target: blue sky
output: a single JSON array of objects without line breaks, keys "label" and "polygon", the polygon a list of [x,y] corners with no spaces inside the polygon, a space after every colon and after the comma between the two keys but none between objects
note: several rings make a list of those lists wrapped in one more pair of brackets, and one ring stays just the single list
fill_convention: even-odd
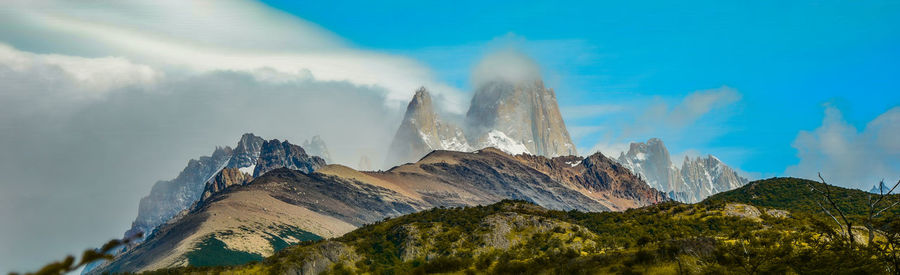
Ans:
[{"label": "blue sky", "polygon": [[378,49],[410,56],[427,63],[444,80],[468,91],[469,70],[487,50],[511,44],[535,58],[543,67],[547,83],[555,88],[564,113],[568,107],[590,105],[627,105],[631,109],[657,101],[675,103],[694,91],[728,86],[740,93],[740,100],[703,117],[684,134],[654,133],[622,137],[621,129],[631,122],[620,112],[589,117],[567,118],[568,127],[596,126],[594,132],[578,135],[576,142],[582,149],[612,137],[611,142],[662,136],[674,154],[688,150],[717,155],[739,168],[762,176],[783,175],[785,168],[798,162],[797,151],[791,145],[800,130],[811,131],[821,126],[826,104],[840,110],[845,120],[861,131],[870,120],[900,104],[900,3],[893,1],[749,1],[740,3],[717,1],[674,3],[670,1],[625,1],[576,3],[500,1],[467,1],[436,3],[426,1],[362,2],[307,1],[264,1],[272,6],[313,22],[341,36],[358,47]]}]

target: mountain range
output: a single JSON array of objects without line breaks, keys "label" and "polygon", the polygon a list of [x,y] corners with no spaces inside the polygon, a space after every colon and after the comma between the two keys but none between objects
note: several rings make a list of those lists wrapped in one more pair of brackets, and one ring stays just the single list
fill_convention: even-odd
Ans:
[{"label": "mountain range", "polygon": [[[249,176],[257,176],[276,168],[285,167],[310,172],[316,168],[325,165],[325,161],[316,156],[308,156],[300,146],[276,140],[267,141],[260,137],[249,133],[243,135],[234,149],[227,147],[216,148],[212,155],[189,161],[187,166],[175,179],[168,181],[160,181],[154,184],[150,194],[140,200],[138,214],[130,229],[124,235],[129,236],[141,232],[146,236],[159,226],[197,202],[208,188],[208,183],[221,171],[225,169],[233,169]],[[322,141],[320,148],[324,148]]]},{"label": "mountain range", "polygon": [[437,207],[449,207],[487,205],[505,199],[517,199],[532,202],[550,209],[598,212],[646,206],[666,199],[664,194],[650,187],[624,167],[599,153],[584,158],[572,156],[550,158],[522,154],[514,156],[494,148],[486,148],[475,152],[433,151],[417,162],[406,164],[381,172],[358,171],[342,165],[325,165],[311,172],[284,167],[271,170],[249,180],[250,175],[231,168],[222,169],[207,186],[204,196],[188,210],[182,212],[156,230],[142,243],[116,257],[114,261],[99,265],[93,272],[131,272],[190,265],[201,266],[208,261],[203,255],[220,255],[217,264],[238,264],[272,255],[276,251],[301,241],[337,237],[358,227],[385,219]]},{"label": "mountain range", "polygon": [[[205,266],[243,263],[263,259],[289,246],[303,242],[338,237],[354,229],[389,218],[436,208],[486,205],[509,199],[526,201],[553,210],[596,212],[619,211],[651,205],[673,199],[685,202],[696,202],[713,194],[743,186],[747,181],[713,156],[685,160],[681,168],[673,166],[663,142],[654,138],[645,143],[634,143],[615,160],[598,152],[585,157],[578,156],[559,111],[554,92],[538,80],[514,83],[502,80],[489,81],[477,87],[465,118],[458,121],[437,111],[427,88],[418,89],[411,100],[389,148],[386,162],[397,165],[385,171],[359,171],[339,164],[326,164],[331,158],[324,140],[317,135],[297,146],[286,141],[267,140],[249,133],[242,136],[235,147],[217,147],[211,155],[191,161],[174,180],[156,182],[148,196],[140,200],[138,215],[125,237],[144,232],[143,238],[120,250],[112,261],[92,264],[85,273],[134,272],[185,266]],[[367,170],[372,166],[367,156],[362,156],[358,167]]]},{"label": "mountain range", "polygon": [[[430,209],[369,224],[335,238],[302,242],[264,259],[243,265],[204,267],[182,267],[160,270],[159,273],[244,274],[538,274],[821,274],[892,274],[897,263],[895,254],[883,253],[871,247],[863,237],[869,230],[861,226],[854,227],[852,245],[848,245],[847,238],[828,225],[832,218],[820,211],[815,202],[824,198],[810,188],[827,189],[844,204],[845,213],[850,220],[861,223],[866,214],[865,204],[871,195],[859,190],[841,188],[798,178],[773,178],[752,182],[737,189],[714,195],[699,203],[687,204],[670,201],[620,212],[557,211],[522,200],[505,200],[490,205]],[[877,229],[886,236],[896,236],[898,229],[888,226]],[[886,238],[878,243],[898,244],[898,240]],[[892,208],[889,215],[898,215],[900,208]],[[881,221],[893,225],[892,216]],[[893,195],[887,200],[896,201],[900,195]],[[883,248],[889,253],[897,249]]]},{"label": "mountain range", "polygon": [[417,90],[392,141],[386,162],[391,165],[413,162],[433,150],[469,151],[489,147],[497,148],[511,154],[530,154],[551,157],[577,155],[576,149],[569,135],[559,110],[554,91],[545,87],[540,79],[515,83],[503,80],[498,80],[487,82],[476,89],[462,126],[453,123],[449,120],[441,117],[434,107],[430,94],[424,87]]},{"label": "mountain range", "polygon": [[710,155],[693,159],[685,156],[680,168],[673,163],[666,147],[661,139],[653,138],[645,142],[631,143],[627,152],[622,152],[617,161],[641,176],[650,186],[666,193],[671,199],[689,203],[699,202],[709,196],[745,185],[749,181],[714,156]]}]

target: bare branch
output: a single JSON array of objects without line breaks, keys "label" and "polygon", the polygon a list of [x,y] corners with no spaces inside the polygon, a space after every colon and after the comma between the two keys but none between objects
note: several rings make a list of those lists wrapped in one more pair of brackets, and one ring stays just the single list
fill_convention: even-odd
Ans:
[{"label": "bare branch", "polygon": [[839,228],[843,228],[843,226],[833,214],[829,211],[818,201],[816,201],[816,202],[825,213],[827,214],[837,223],[838,227]]},{"label": "bare branch", "polygon": [[[841,217],[844,221],[849,227],[849,221],[846,217],[843,210],[839,207],[838,207],[836,203],[831,196],[831,194],[829,186],[821,175],[821,173],[817,174],[824,185],[825,193],[825,194],[828,201],[831,205]],[[850,233],[852,232],[847,232]]]},{"label": "bare branch", "polygon": [[876,212],[872,217],[876,217],[882,213],[883,212],[891,208],[892,208],[897,205],[900,204],[900,201],[898,201]]},{"label": "bare branch", "polygon": [[899,179],[890,190],[886,193],[883,192],[884,181],[882,180],[879,184],[879,188],[878,188],[882,194],[877,201],[871,205],[874,206],[881,202],[888,195],[892,194],[895,189],[899,186],[900,186],[900,181]]}]

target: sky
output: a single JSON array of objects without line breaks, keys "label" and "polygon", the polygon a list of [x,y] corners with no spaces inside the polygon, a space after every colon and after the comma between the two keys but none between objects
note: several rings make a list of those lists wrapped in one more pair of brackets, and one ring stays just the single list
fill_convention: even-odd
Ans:
[{"label": "sky", "polygon": [[389,3],[366,1],[25,1],[11,0],[0,11],[0,173],[0,272],[33,270],[44,263],[121,236],[135,216],[139,198],[147,194],[155,181],[174,178],[189,159],[210,154],[216,146],[234,146],[243,132],[296,142],[321,134],[336,161],[354,166],[362,155],[374,160],[383,155],[407,103],[418,86],[428,86],[443,112],[463,114],[473,90],[474,67],[487,56],[512,50],[534,58],[548,87],[554,88],[565,121],[581,155],[598,151],[615,157],[632,142],[658,137],[665,142],[677,165],[683,157],[713,154],[751,179],[779,176],[814,178],[818,172],[834,184],[867,190],[879,180],[896,181],[900,175],[900,15],[900,3],[893,1],[751,1],[747,3],[646,1],[525,2],[519,1],[393,1]]}]

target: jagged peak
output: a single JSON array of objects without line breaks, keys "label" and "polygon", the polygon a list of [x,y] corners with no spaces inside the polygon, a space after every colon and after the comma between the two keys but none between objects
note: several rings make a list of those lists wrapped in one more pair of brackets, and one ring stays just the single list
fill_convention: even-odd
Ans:
[{"label": "jagged peak", "polygon": [[651,153],[655,152],[660,153],[660,157],[670,162],[670,154],[662,140],[658,138],[651,138],[644,142],[634,142],[630,143],[628,151],[622,153],[619,158],[621,160],[627,157],[629,158],[634,157],[640,158],[647,153]]},{"label": "jagged peak", "polygon": [[302,146],[294,144],[290,142],[286,139],[282,141],[278,139],[270,139],[272,140],[267,140],[263,142],[263,147],[266,147],[279,145],[285,148],[290,148],[299,150],[299,153],[303,154],[307,154],[305,150]]},{"label": "jagged peak", "polygon": [[416,115],[416,113],[423,112],[433,113],[432,100],[430,95],[425,87],[420,87],[415,93],[413,97],[407,107],[406,116],[408,118]]},{"label": "jagged peak", "polygon": [[229,146],[216,146],[212,156],[214,158],[221,155],[229,154],[234,150]]},{"label": "jagged peak", "polygon": [[256,134],[251,133],[247,132],[249,133],[244,133],[241,137],[240,142],[247,142],[251,141],[255,139],[261,139],[261,137],[254,135]]},{"label": "jagged peak", "polygon": [[426,87],[422,86],[421,86],[415,91],[414,100],[415,98],[426,97],[430,97],[430,96]]},{"label": "jagged peak", "polygon": [[331,155],[328,149],[328,147],[323,138],[318,135],[316,135],[311,138],[303,142],[302,146],[309,154],[321,157],[328,163],[332,162]]}]

